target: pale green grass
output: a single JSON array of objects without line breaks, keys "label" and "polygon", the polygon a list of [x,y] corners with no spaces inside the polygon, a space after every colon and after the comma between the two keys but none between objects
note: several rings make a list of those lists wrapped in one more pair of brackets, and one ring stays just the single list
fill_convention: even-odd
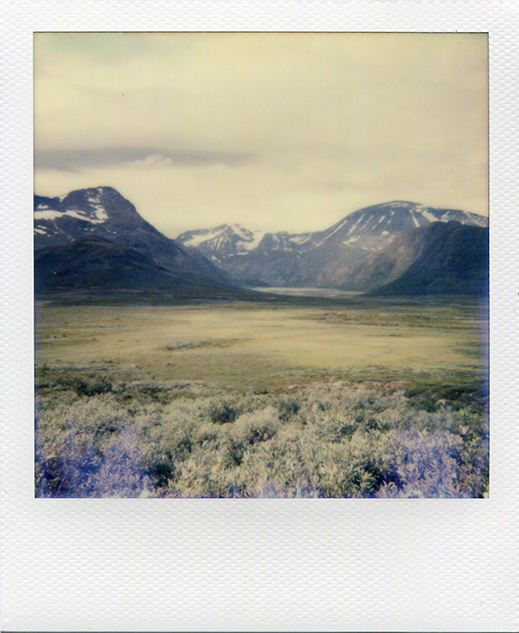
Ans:
[{"label": "pale green grass", "polygon": [[120,370],[138,370],[162,379],[207,381],[222,386],[241,389],[282,387],[297,382],[331,378],[373,377],[382,379],[466,372],[479,376],[485,364],[481,349],[481,332],[484,327],[473,310],[465,308],[400,306],[390,309],[334,307],[324,308],[245,306],[212,306],[131,307],[40,307],[37,323],[37,364],[53,366],[116,366]]}]

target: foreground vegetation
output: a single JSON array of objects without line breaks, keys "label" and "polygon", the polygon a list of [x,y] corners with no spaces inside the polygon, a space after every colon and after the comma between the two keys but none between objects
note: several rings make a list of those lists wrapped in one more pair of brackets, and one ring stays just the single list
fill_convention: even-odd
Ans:
[{"label": "foreground vegetation", "polygon": [[407,398],[403,393],[334,383],[300,387],[286,394],[254,394],[212,393],[202,384],[141,382],[112,384],[101,376],[74,378],[43,370],[40,374],[40,389],[54,392],[52,398],[38,398],[37,437],[37,491],[40,496],[283,497],[476,497],[485,495],[488,441],[483,415],[474,407],[461,407],[427,398]]},{"label": "foreground vegetation", "polygon": [[381,308],[365,307],[247,309],[231,307],[170,308],[152,311],[127,307],[45,308],[39,313],[36,384],[36,495],[46,497],[480,497],[488,493],[488,435],[480,318],[475,308],[398,306]]}]

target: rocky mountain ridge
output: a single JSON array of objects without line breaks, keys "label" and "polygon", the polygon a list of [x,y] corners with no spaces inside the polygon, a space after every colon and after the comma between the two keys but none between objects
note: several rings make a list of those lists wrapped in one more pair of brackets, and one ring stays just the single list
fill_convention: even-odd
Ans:
[{"label": "rocky mountain ridge", "polygon": [[177,237],[178,243],[196,247],[208,258],[236,278],[246,283],[263,283],[277,286],[336,285],[338,280],[334,278],[332,271],[356,261],[365,259],[372,254],[382,250],[405,232],[437,222],[457,221],[464,225],[486,227],[489,218],[457,209],[439,209],[408,201],[393,201],[358,209],[324,231],[292,234],[285,232],[263,234],[246,229],[240,225],[221,225],[215,228],[185,232]]},{"label": "rocky mountain ridge", "polygon": [[488,283],[488,229],[480,226],[464,225],[457,221],[435,222],[406,232],[397,237],[390,245],[362,260],[341,266],[335,266],[332,270],[324,271],[318,279],[325,287],[329,281],[325,276],[331,273],[336,288],[366,292],[373,295],[449,294],[456,292],[463,294],[485,294]]}]

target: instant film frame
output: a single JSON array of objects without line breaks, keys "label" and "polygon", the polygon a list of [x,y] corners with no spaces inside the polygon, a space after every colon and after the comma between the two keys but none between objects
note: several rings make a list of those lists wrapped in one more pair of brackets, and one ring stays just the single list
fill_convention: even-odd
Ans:
[{"label": "instant film frame", "polygon": [[488,36],[484,33],[205,32],[201,33],[38,33],[34,34],[35,456],[35,493],[38,498],[478,498],[488,497]]},{"label": "instant film frame", "polygon": [[[517,629],[516,464],[517,431],[515,421],[517,383],[514,367],[518,349],[514,318],[517,295],[517,228],[514,203],[516,158],[514,109],[517,90],[508,72],[517,65],[517,8],[511,3],[454,2],[260,3],[177,3],[173,6],[150,2],[24,3],[4,9],[2,60],[2,134],[0,199],[2,204],[1,340],[2,348],[2,626],[5,631],[154,630],[330,630],[509,631]],[[33,416],[32,169],[32,35],[34,31],[82,31],[212,30],[323,31],[441,31],[488,32],[490,45],[491,389],[491,468],[488,500],[337,500],[262,501],[182,500],[34,500],[33,481]]]}]

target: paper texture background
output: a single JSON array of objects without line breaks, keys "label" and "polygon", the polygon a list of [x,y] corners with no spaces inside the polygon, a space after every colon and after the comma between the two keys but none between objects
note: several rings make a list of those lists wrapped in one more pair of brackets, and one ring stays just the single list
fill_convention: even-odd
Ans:
[{"label": "paper texture background", "polygon": [[[236,631],[240,630],[403,631],[510,631],[519,629],[518,601],[517,512],[518,459],[517,385],[518,231],[516,202],[517,144],[518,5],[514,2],[428,1],[330,1],[212,2],[29,0],[3,4],[1,57],[0,238],[0,339],[1,343],[2,631]],[[491,396],[491,498],[482,500],[34,500],[33,485],[32,106],[32,35],[34,31],[80,31],[95,31],[255,31],[489,31],[490,48]]]}]

